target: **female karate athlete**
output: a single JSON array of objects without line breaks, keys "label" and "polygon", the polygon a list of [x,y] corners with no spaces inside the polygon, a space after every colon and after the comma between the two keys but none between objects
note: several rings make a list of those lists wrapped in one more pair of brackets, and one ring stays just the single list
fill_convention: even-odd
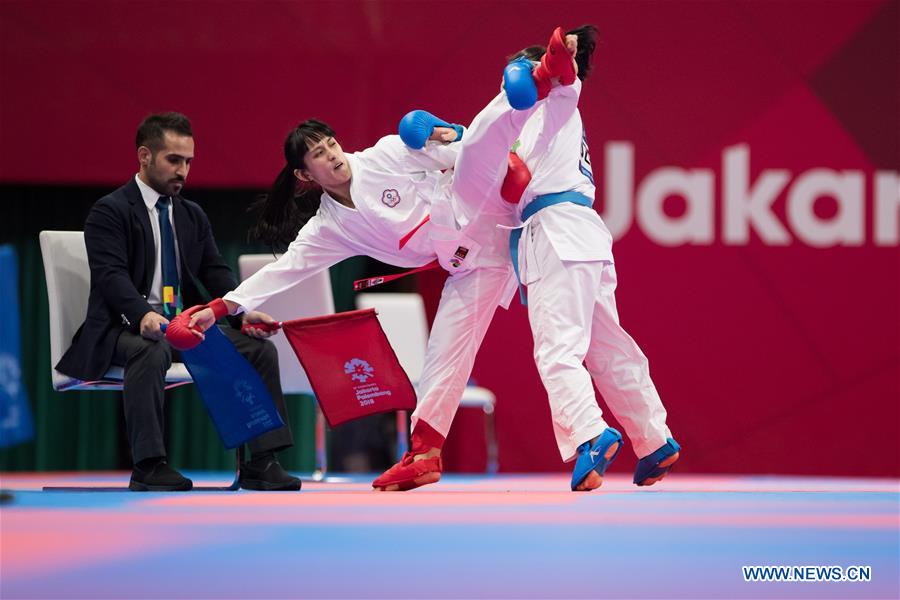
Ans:
[{"label": "female karate athlete", "polygon": [[[571,85],[573,93],[560,98],[549,111],[549,104],[532,113],[516,144],[518,160],[511,163],[507,179],[518,183],[500,188],[507,201],[516,204],[521,223],[514,231],[510,247],[521,282],[528,285],[528,313],[533,334],[535,361],[548,394],[554,433],[562,459],[566,462],[576,459],[571,482],[572,491],[589,491],[600,486],[607,468],[622,447],[622,435],[606,424],[592,388],[592,378],[617,419],[622,423],[639,459],[633,483],[648,486],[663,478],[678,458],[680,449],[666,425],[666,413],[649,373],[648,361],[635,342],[620,325],[614,295],[616,283],[611,234],[592,206],[595,192],[587,144],[578,105],[582,82],[591,70],[590,59],[596,45],[596,27],[586,26],[567,32],[566,41],[577,46],[578,80]],[[540,60],[546,50],[536,45],[520,52],[513,59]],[[429,412],[429,397],[421,399],[417,412]],[[440,446],[425,451],[424,456],[439,457]]]},{"label": "female karate athlete", "polygon": [[[592,385],[593,380],[616,419],[622,424],[639,459],[634,476],[635,485],[651,485],[663,477],[679,457],[680,448],[666,424],[667,414],[649,372],[648,361],[634,340],[620,325],[614,294],[617,283],[611,234],[593,207],[595,190],[586,137],[577,104],[582,82],[577,80],[571,88],[577,93],[562,100],[552,113],[541,108],[530,117],[519,138],[516,151],[532,176],[518,202],[517,212],[523,223],[510,243],[522,283],[528,286],[527,306],[534,342],[534,358],[549,397],[555,437],[563,461],[576,459],[570,488],[584,492],[601,486],[603,474],[622,447],[622,436],[604,421]],[[578,79],[585,80],[591,68],[590,59],[595,47],[596,27],[587,26],[568,32],[578,36]],[[541,138],[549,119],[565,120],[552,139]],[[527,59],[540,60],[544,48],[534,46],[518,54]]]},{"label": "female karate athlete", "polygon": [[[400,267],[420,267],[437,260],[450,274],[444,287],[426,351],[425,365],[418,389],[419,406],[414,413],[411,450],[400,463],[372,483],[378,489],[408,489],[439,480],[441,471],[440,451],[472,369],[474,359],[497,305],[508,305],[515,291],[515,279],[508,256],[508,233],[495,225],[515,225],[514,207],[500,199],[499,190],[506,172],[508,150],[530,115],[542,105],[551,111],[560,98],[574,94],[575,63],[557,28],[539,67],[507,73],[506,89],[481,111],[466,131],[420,111],[407,116],[400,127],[405,139],[421,139],[422,149],[411,149],[397,136],[387,136],[365,151],[345,154],[330,127],[315,119],[300,124],[285,140],[285,164],[269,195],[257,229],[264,239],[277,240],[301,228],[283,255],[221,298],[183,313],[191,330],[204,331],[224,315],[253,309],[269,298],[350,256],[366,255]],[[540,101],[527,110],[518,110],[520,84],[530,84]],[[295,185],[303,190],[295,203]]]}]

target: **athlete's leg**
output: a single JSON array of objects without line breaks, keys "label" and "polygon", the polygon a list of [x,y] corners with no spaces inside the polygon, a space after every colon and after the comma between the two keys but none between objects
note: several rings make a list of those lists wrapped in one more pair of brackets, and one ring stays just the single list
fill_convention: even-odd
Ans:
[{"label": "athlete's leg", "polygon": [[390,491],[400,491],[435,482],[441,477],[440,451],[453,420],[472,370],[476,355],[498,304],[510,293],[514,280],[511,267],[477,269],[449,277],[446,281],[428,343],[423,371],[417,391],[418,399],[417,407],[412,416],[412,443],[410,451],[400,462],[392,467],[373,482],[375,488]]},{"label": "athlete's leg", "polygon": [[591,333],[594,291],[598,284],[596,270],[590,268],[590,263],[560,261],[538,221],[530,223],[526,247],[528,288],[528,314],[534,340],[534,352],[535,362],[548,395],[554,431],[561,457],[565,461],[573,460],[579,445],[599,435],[607,427],[596,399],[590,375],[583,364],[588,349]]},{"label": "athlete's leg", "polygon": [[586,358],[586,365],[610,410],[625,430],[638,457],[645,457],[664,445],[672,434],[666,424],[666,411],[650,376],[648,360],[634,340],[620,325],[614,294],[617,282],[615,268],[612,263],[603,263],[601,284],[594,298],[595,304],[592,321],[590,346]]}]

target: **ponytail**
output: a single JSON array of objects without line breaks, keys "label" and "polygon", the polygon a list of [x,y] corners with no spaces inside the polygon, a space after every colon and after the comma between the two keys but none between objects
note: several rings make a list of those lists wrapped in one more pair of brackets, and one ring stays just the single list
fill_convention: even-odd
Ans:
[{"label": "ponytail", "polygon": [[[578,40],[578,46],[574,57],[578,67],[577,74],[578,78],[583,81],[588,77],[593,68],[591,57],[596,48],[599,33],[597,28],[592,25],[584,25],[565,33],[568,35],[576,35]],[[535,45],[523,49],[507,58],[508,63],[523,57],[535,62],[540,60],[546,52],[545,46]]]},{"label": "ponytail", "polygon": [[593,68],[591,59],[596,47],[599,34],[597,27],[589,24],[574,29],[567,32],[566,35],[576,35],[578,39],[578,44],[575,59],[578,66],[578,78],[583,81],[588,77]]},{"label": "ponytail", "polygon": [[303,168],[303,160],[310,142],[315,143],[327,137],[333,137],[334,133],[328,125],[320,121],[312,119],[302,123],[290,133],[285,141],[284,153],[287,162],[276,178],[268,194],[259,195],[252,204],[249,211],[257,214],[257,221],[250,231],[250,237],[262,241],[276,250],[283,250],[294,240],[300,229],[318,212],[322,190],[316,183],[298,180],[294,174],[294,170]]}]

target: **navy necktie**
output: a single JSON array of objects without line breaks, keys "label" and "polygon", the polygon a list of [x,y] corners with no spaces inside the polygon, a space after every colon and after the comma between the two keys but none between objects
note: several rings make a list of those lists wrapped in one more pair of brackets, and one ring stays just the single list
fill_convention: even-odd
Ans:
[{"label": "navy necktie", "polygon": [[159,212],[159,220],[161,251],[162,281],[163,291],[162,299],[164,316],[170,319],[180,313],[182,308],[176,254],[176,244],[173,229],[169,217],[169,212],[171,204],[171,198],[167,196],[160,196],[156,205]]}]

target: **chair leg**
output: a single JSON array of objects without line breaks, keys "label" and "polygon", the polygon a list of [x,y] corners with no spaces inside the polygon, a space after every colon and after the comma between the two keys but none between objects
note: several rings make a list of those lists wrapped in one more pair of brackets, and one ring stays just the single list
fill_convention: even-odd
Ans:
[{"label": "chair leg", "polygon": [[321,481],[325,479],[328,470],[327,459],[326,434],[326,426],[324,414],[317,403],[316,410],[315,443],[315,470],[311,478],[315,481]]},{"label": "chair leg", "polygon": [[238,491],[240,488],[240,484],[241,466],[244,461],[245,451],[244,445],[242,444],[235,449],[235,458],[236,462],[235,469],[235,474],[233,482],[229,485],[225,486],[194,486],[193,491]]},{"label": "chair leg", "polygon": [[485,431],[487,446],[487,459],[486,472],[490,474],[496,474],[498,470],[498,449],[496,437],[495,420],[495,410],[492,404],[484,404],[485,422]]},{"label": "chair leg", "polygon": [[236,462],[234,482],[227,488],[228,491],[237,491],[240,487],[241,466],[244,461],[244,445],[242,444],[236,448]]},{"label": "chair leg", "polygon": [[406,411],[401,410],[396,412],[396,428],[397,432],[396,453],[396,459],[398,463],[401,460],[403,456],[409,449],[409,440],[408,417]]}]

